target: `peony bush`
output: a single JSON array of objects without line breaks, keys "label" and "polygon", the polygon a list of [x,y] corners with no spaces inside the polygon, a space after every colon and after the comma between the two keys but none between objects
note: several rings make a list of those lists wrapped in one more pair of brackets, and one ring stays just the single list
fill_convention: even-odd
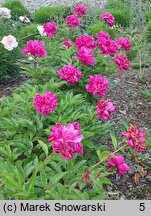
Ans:
[{"label": "peony bush", "polygon": [[[65,21],[62,25],[58,25],[52,20],[37,26],[39,34],[34,40],[23,40],[24,44],[21,49],[22,57],[28,64],[18,63],[24,74],[30,79],[20,87],[16,89],[11,97],[3,97],[1,100],[1,119],[2,131],[1,135],[3,139],[0,142],[0,172],[1,190],[0,194],[3,199],[11,199],[9,198],[21,199],[104,199],[107,197],[107,192],[104,186],[111,183],[110,176],[119,176],[127,175],[130,169],[129,160],[125,155],[137,157],[147,149],[147,143],[145,139],[147,132],[139,128],[135,125],[131,125],[120,131],[121,136],[117,137],[111,136],[112,126],[112,113],[116,114],[116,106],[113,101],[106,97],[107,91],[112,87],[113,81],[109,79],[110,70],[122,76],[123,71],[130,70],[130,62],[126,56],[126,52],[130,52],[132,44],[130,40],[122,36],[112,39],[110,35],[106,32],[102,31],[93,35],[83,32],[80,26],[81,21],[87,16],[87,10],[86,6],[82,4],[78,4],[72,10],[72,14],[67,16]],[[4,37],[1,42],[8,53],[15,49],[20,41],[10,35]],[[100,15],[100,23],[105,23],[110,28],[114,28],[116,24],[112,14],[106,12]],[[113,141],[108,145],[104,144],[106,139],[110,139],[110,135]]]}]

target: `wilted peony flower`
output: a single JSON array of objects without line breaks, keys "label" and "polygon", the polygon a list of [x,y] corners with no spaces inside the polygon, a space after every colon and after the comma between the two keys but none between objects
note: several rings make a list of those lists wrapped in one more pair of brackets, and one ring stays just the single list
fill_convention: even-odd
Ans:
[{"label": "wilted peony flower", "polygon": [[40,35],[42,36],[46,36],[47,34],[48,33],[44,32],[44,27],[40,25],[38,25],[37,28],[39,32]]},{"label": "wilted peony flower", "polygon": [[34,99],[34,106],[36,109],[36,114],[41,113],[42,113],[43,118],[44,117],[50,113],[54,112],[54,111],[58,104],[58,100],[56,96],[56,95],[51,92],[45,92],[44,95],[41,96],[40,94],[36,94],[36,95]]},{"label": "wilted peony flower", "polygon": [[115,106],[113,106],[113,104],[110,99],[106,99],[108,100],[103,100],[99,101],[96,105],[97,112],[98,114],[98,118],[103,119],[109,119],[111,118],[110,113],[110,112],[114,112],[115,110]]},{"label": "wilted peony flower", "polygon": [[108,88],[110,85],[110,84],[106,79],[106,77],[101,75],[102,74],[100,74],[96,76],[90,75],[90,79],[88,85],[86,87],[86,91],[92,93],[94,98],[96,95],[97,93],[98,95],[98,97],[101,98],[106,95],[104,94],[107,92]]},{"label": "wilted peony flower", "polygon": [[29,21],[28,17],[24,16],[20,16],[19,19],[21,22],[26,23],[30,23],[30,19]]},{"label": "wilted peony flower", "polygon": [[128,52],[129,52],[132,45],[130,42],[127,38],[119,38],[118,40],[117,38],[118,48],[119,49],[123,48]]},{"label": "wilted peony flower", "polygon": [[89,184],[87,183],[91,183],[90,178],[89,180],[90,175],[90,171],[88,170],[84,173],[83,178],[84,183]]},{"label": "wilted peony flower", "polygon": [[10,19],[11,17],[11,12],[8,8],[2,7],[0,9],[0,16],[4,17],[2,18]]},{"label": "wilted peony flower", "polygon": [[4,46],[4,48],[10,51],[17,47],[18,45],[18,43],[15,37],[11,35],[7,35],[9,36],[4,36],[1,42]]},{"label": "wilted peony flower", "polygon": [[113,15],[107,12],[103,13],[100,17],[101,19],[106,21],[109,27],[109,28],[113,28],[115,23],[115,20]]},{"label": "wilted peony flower", "polygon": [[94,66],[94,65],[96,61],[96,60],[93,55],[93,51],[85,47],[80,47],[82,48],[78,50],[78,54],[77,59],[78,59],[85,65],[89,65]]},{"label": "wilted peony flower", "polygon": [[23,55],[27,54],[31,56],[37,56],[35,57],[40,58],[47,55],[45,48],[45,45],[43,41],[41,42],[39,42],[35,40],[31,40],[27,42],[26,46],[22,48],[22,53]]},{"label": "wilted peony flower", "polygon": [[145,151],[147,147],[146,142],[144,136],[145,138],[146,134],[144,130],[137,129],[137,127],[135,126],[130,126],[127,132],[122,132],[121,135],[126,137],[127,144],[135,150],[133,151],[137,151],[135,152],[140,153]]},{"label": "wilted peony flower", "polygon": [[83,47],[86,47],[90,49],[95,49],[96,48],[96,44],[93,37],[85,34],[85,35],[78,37],[76,39],[75,45],[77,49],[79,49]]},{"label": "wilted peony flower", "polygon": [[109,158],[106,160],[108,165],[108,168],[117,167],[116,173],[117,173],[119,177],[120,175],[121,174],[125,174],[129,171],[129,167],[124,161],[124,157],[121,155],[115,155],[111,158]]},{"label": "wilted peony flower", "polygon": [[67,82],[74,83],[78,82],[78,79],[81,78],[82,78],[82,72],[80,72],[78,68],[75,67],[74,68],[70,62],[69,64],[63,67],[59,70],[58,69],[57,73],[60,77],[62,79],[66,80]]},{"label": "wilted peony flower", "polygon": [[80,18],[79,18],[75,15],[70,15],[66,17],[67,22],[65,22],[66,25],[67,23],[72,30],[74,29],[74,28],[79,26],[80,24]]},{"label": "wilted peony flower", "polygon": [[44,33],[46,33],[48,38],[52,38],[54,36],[52,35],[58,34],[57,30],[58,28],[57,24],[56,26],[54,22],[48,22],[46,23],[45,23],[43,27],[44,29]]},{"label": "wilted peony flower", "polygon": [[62,45],[66,46],[67,48],[68,46],[68,49],[71,47],[73,42],[72,43],[71,39],[66,39],[66,40],[62,42]]},{"label": "wilted peony flower", "polygon": [[52,132],[51,136],[49,137],[48,142],[53,142],[53,146],[52,147],[53,151],[59,154],[60,154],[60,156],[67,160],[68,160],[74,157],[74,153],[81,155],[83,154],[83,147],[81,141],[83,138],[83,137],[80,133],[80,125],[76,122],[72,122],[74,123],[70,123],[65,126],[61,125],[60,123],[56,124],[56,126],[51,128]]},{"label": "wilted peony flower", "polygon": [[74,9],[73,7],[73,11],[74,11],[76,15],[81,16],[82,16],[86,15],[87,11],[86,6],[83,4],[78,4]]},{"label": "wilted peony flower", "polygon": [[119,70],[119,74],[121,77],[123,70],[129,70],[130,68],[130,63],[126,56],[124,55],[117,55],[115,61],[116,65],[117,64]]}]

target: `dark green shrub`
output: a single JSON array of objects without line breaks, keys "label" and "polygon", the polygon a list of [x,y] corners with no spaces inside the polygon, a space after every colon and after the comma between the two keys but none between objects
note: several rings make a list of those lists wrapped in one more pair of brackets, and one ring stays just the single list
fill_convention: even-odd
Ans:
[{"label": "dark green shrub", "polygon": [[3,7],[6,7],[10,9],[11,11],[11,13],[12,17],[16,19],[17,18],[20,16],[26,15],[29,16],[30,14],[29,10],[22,4],[20,0],[7,0],[3,5]]},{"label": "dark green shrub", "polygon": [[101,30],[102,31],[108,32],[112,39],[115,39],[115,34],[116,30],[114,28],[112,29],[108,28],[105,24],[104,26],[101,22],[99,22],[93,25],[88,26],[87,30],[90,35],[98,34]]},{"label": "dark green shrub", "polygon": [[66,18],[66,16],[70,14],[71,12],[71,8],[69,7],[53,6],[55,7],[48,6],[50,7],[42,7],[34,12],[33,17],[34,17],[34,21],[37,23],[42,23],[42,24],[48,21],[52,20],[57,21],[61,21],[61,19]]},{"label": "dark green shrub", "polygon": [[129,9],[130,5],[130,1],[115,0],[108,0],[107,2],[107,6],[105,7],[115,9],[121,9],[119,8],[124,9]]},{"label": "dark green shrub", "polygon": [[37,29],[37,25],[35,24],[30,24],[32,25],[27,25],[21,29],[19,36],[19,37],[22,41],[33,40],[35,39],[36,38],[34,37],[39,35],[39,33]]},{"label": "dark green shrub", "polygon": [[107,11],[112,14],[115,18],[115,24],[117,24],[123,27],[125,27],[129,26],[130,22],[130,16],[129,12],[124,9],[120,9],[122,8],[118,9],[111,9]]},{"label": "dark green shrub", "polygon": [[148,42],[151,42],[151,19],[147,24],[147,38]]},{"label": "dark green shrub", "polygon": [[146,15],[146,19],[147,21],[151,20],[151,10],[149,10]]}]

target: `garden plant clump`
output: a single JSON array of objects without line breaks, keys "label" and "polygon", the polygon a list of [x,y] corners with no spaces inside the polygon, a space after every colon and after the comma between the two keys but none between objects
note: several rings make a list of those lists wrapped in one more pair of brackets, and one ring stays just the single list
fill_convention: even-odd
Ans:
[{"label": "garden plant clump", "polygon": [[[110,75],[115,74],[122,80],[125,72],[131,70],[132,65],[129,56],[134,46],[138,48],[134,38],[116,24],[116,18],[109,10],[100,12],[96,22],[99,27],[92,26],[82,28],[89,19],[89,10],[86,5],[80,3],[71,8],[66,8],[61,16],[61,9],[57,6],[56,13],[48,7],[43,18],[40,17],[41,9],[34,13],[35,22],[30,18],[28,13],[16,14],[22,16],[16,21],[12,21],[11,10],[6,8],[0,8],[0,21],[9,27],[9,31],[5,32],[0,39],[3,56],[3,63],[6,67],[1,76],[9,75],[7,57],[13,62],[12,66],[17,68],[29,79],[15,90],[10,97],[1,97],[1,128],[0,153],[0,199],[40,199],[61,200],[108,199],[111,194],[113,199],[118,192],[114,189],[109,190],[115,179],[121,180],[130,175],[133,165],[138,161],[140,177],[145,177],[143,166],[148,159],[147,155],[151,145],[148,128],[143,128],[129,121],[121,123],[121,127],[117,128],[112,120],[112,116],[117,114],[118,107],[114,100],[107,96],[109,91],[113,90],[115,84]],[[21,51],[14,60],[13,55],[17,50]],[[139,180],[135,177],[135,183]],[[13,25],[18,29],[14,30]],[[48,14],[53,11],[53,15]],[[20,36],[16,33],[20,31]]]}]

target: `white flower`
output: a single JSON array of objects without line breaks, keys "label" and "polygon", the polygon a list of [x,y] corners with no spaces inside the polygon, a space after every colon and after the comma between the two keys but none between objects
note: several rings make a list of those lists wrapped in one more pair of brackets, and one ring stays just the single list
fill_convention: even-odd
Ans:
[{"label": "white flower", "polygon": [[11,12],[8,8],[2,7],[0,9],[0,16],[5,17],[3,18],[10,19],[11,17]]},{"label": "white flower", "polygon": [[43,26],[38,25],[37,28],[39,32],[40,35],[42,36],[46,36],[46,33],[44,33],[44,29]]},{"label": "white flower", "polygon": [[19,19],[21,22],[26,23],[30,23],[30,20],[25,16],[20,16]]},{"label": "white flower", "polygon": [[18,45],[18,43],[15,37],[11,35],[7,35],[9,36],[4,36],[1,42],[4,46],[4,48],[10,51],[17,47]]}]

